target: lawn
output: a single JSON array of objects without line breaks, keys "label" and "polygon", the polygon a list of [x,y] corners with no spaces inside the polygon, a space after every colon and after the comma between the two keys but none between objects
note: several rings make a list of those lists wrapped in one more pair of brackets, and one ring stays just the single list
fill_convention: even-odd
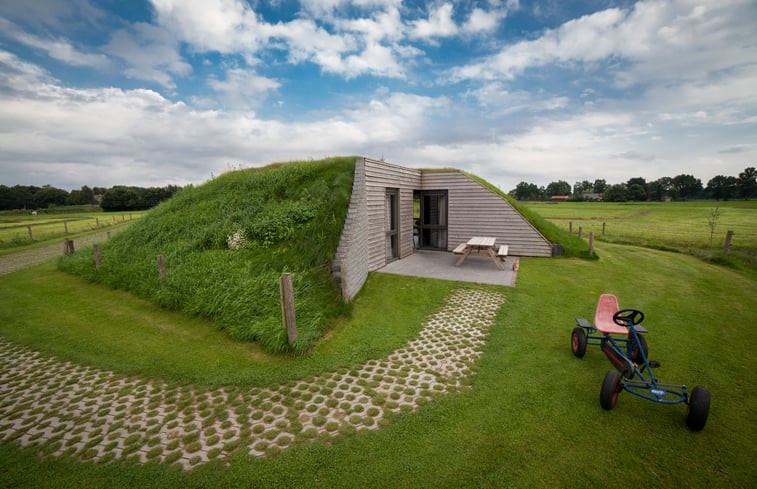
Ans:
[{"label": "lawn", "polygon": [[[569,203],[530,202],[523,205],[536,211],[550,221],[567,230],[572,222],[574,234],[581,226],[585,235],[593,231],[596,237],[637,242],[665,242],[672,246],[704,248],[722,248],[726,232],[731,229],[735,232],[732,245],[737,248],[747,248],[757,251],[757,201],[694,201],[690,202],[655,202],[625,203],[585,202]],[[709,222],[713,209],[718,209],[719,215],[716,221],[712,242],[710,242],[711,229]]]},{"label": "lawn", "polygon": [[[107,230],[114,226],[139,219],[145,212],[105,212],[94,211],[90,212],[78,212],[31,215],[31,211],[26,214],[17,214],[8,212],[0,213],[0,253],[4,254],[43,244],[48,244],[66,237],[72,237],[89,233]],[[31,227],[32,240],[29,236],[29,227]]]},{"label": "lawn", "polygon": [[[753,375],[757,343],[751,327],[757,323],[757,282],[727,268],[711,265],[688,255],[599,242],[599,261],[522,259],[516,288],[506,290],[506,301],[499,314],[470,390],[431,402],[416,413],[395,415],[387,428],[345,437],[331,444],[316,442],[300,445],[271,458],[235,457],[228,467],[214,462],[187,473],[159,465],[79,463],[65,458],[40,458],[31,450],[0,444],[0,486],[80,487],[604,487],[618,484],[648,487],[754,487],[757,482],[755,459],[757,384]],[[216,333],[203,321],[160,310],[131,296],[67,277],[46,266],[0,278],[0,335],[65,358],[131,374],[197,384],[264,383],[385,354],[416,334],[420,319],[440,306],[442,298],[460,284],[373,274],[351,312],[308,357],[269,357],[249,345],[241,346]],[[646,312],[650,356],[662,364],[656,373],[665,381],[706,386],[712,393],[712,410],[705,430],[694,434],[684,426],[685,406],[662,406],[622,394],[614,411],[602,411],[598,399],[602,378],[611,365],[595,347],[580,361],[571,354],[569,340],[575,317],[591,318],[599,293],[616,293],[622,307],[635,307]],[[42,300],[33,292],[50,280],[60,279],[66,297]],[[244,363],[275,366],[243,368]],[[144,348],[155,348],[154,353],[138,353]],[[79,313],[68,313],[66,303]]]},{"label": "lawn", "polygon": [[[565,231],[571,228],[574,235],[581,229],[585,240],[591,231],[598,240],[619,243],[632,244],[688,253],[714,262],[723,263],[751,274],[752,278],[757,278],[757,201],[693,201],[689,202],[630,202],[624,203],[594,202],[561,203],[539,202],[519,203],[527,208],[536,212]],[[734,232],[729,257],[722,256],[726,234],[729,230]],[[717,215],[711,222],[714,211]]]}]

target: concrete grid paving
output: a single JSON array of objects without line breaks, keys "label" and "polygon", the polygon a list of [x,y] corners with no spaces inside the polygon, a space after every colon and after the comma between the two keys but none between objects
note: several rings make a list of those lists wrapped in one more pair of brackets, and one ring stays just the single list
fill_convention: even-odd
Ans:
[{"label": "concrete grid paving", "polygon": [[327,441],[362,430],[376,429],[388,423],[387,414],[414,411],[436,398],[463,389],[479,357],[497,310],[504,301],[503,293],[467,287],[453,293],[442,309],[428,318],[418,336],[385,358],[276,386],[241,390],[233,387],[205,390],[131,377],[59,360],[0,339],[0,441],[37,447],[42,456],[68,456],[91,461],[134,460],[140,463],[155,462],[179,465],[186,470],[215,459],[227,460],[232,453],[242,450],[253,456],[272,455],[295,444],[311,440]]}]

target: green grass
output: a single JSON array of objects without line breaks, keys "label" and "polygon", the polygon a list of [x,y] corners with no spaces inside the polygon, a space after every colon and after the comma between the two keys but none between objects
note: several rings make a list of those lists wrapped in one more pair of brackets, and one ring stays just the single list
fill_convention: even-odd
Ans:
[{"label": "green grass", "polygon": [[[532,202],[520,204],[527,209],[540,215],[563,230],[568,230],[571,225],[573,234],[577,234],[580,226],[585,239],[591,231],[598,240],[619,243],[631,244],[687,253],[712,261],[728,265],[751,274],[753,278],[757,278],[757,201],[694,201],[684,202],[595,203],[591,202],[565,203]],[[730,253],[726,256],[721,255],[727,230],[734,231]],[[712,211],[717,208],[719,213],[713,234],[708,222]]]},{"label": "green grass", "polygon": [[[111,228],[140,218],[145,212],[134,212],[126,213],[118,212],[108,213],[92,210],[88,212],[74,212],[47,214],[41,213],[34,217],[30,214],[0,213],[0,254],[6,254],[45,245],[62,240],[65,237],[74,237],[107,230]],[[29,240],[28,226],[31,226],[33,239]]]},{"label": "green grass", "polygon": [[[80,275],[94,282],[129,291],[164,307],[213,320],[217,326],[237,341],[259,341],[266,351],[303,353],[319,340],[332,322],[347,310],[330,270],[342,230],[350,197],[355,157],[344,157],[312,162],[295,162],[226,173],[200,186],[182,189],[171,199],[151,210],[141,219],[101,246],[102,267],[95,269],[91,249],[84,249],[58,262],[61,270]],[[297,316],[297,340],[289,346],[286,332],[281,326],[279,279],[283,272],[292,272]],[[156,263],[157,255],[164,255],[167,275],[161,285]],[[237,249],[229,242],[236,233],[244,245]]]},{"label": "green grass", "polygon": [[[408,337],[418,331],[422,322],[446,297],[457,284],[426,279],[386,275],[371,275],[366,290],[354,299],[352,316],[340,319],[326,337],[303,358],[266,354],[258,344],[232,341],[209,321],[160,308],[146,300],[136,298],[125,292],[102,287],[56,270],[51,263],[3,277],[0,281],[0,335],[38,351],[46,352],[74,362],[114,371],[126,375],[139,375],[158,378],[174,383],[210,387],[223,385],[264,386],[299,379],[384,356],[404,343]],[[424,290],[422,295],[411,294],[416,289]]]},{"label": "green grass", "polygon": [[[317,442],[296,446],[270,458],[253,459],[239,452],[226,468],[220,460],[185,473],[160,465],[79,463],[65,458],[40,458],[34,449],[21,449],[12,444],[0,444],[0,486],[47,487],[406,487],[411,488],[436,487],[606,487],[620,484],[631,487],[754,487],[757,478],[756,459],[757,420],[753,413],[757,402],[756,359],[757,282],[726,268],[717,267],[687,255],[600,242],[600,261],[521,259],[517,288],[506,289],[507,300],[499,313],[470,390],[430,402],[418,412],[393,416],[390,426],[364,433],[343,435],[332,444]],[[614,411],[602,411],[598,401],[601,380],[611,365],[595,346],[580,361],[571,354],[569,340],[575,317],[592,317],[598,295],[605,292],[617,294],[621,307],[636,307],[646,312],[650,356],[662,363],[656,373],[663,381],[706,386],[712,393],[712,410],[705,430],[693,434],[684,425],[685,405],[663,406],[622,394]],[[358,338],[347,325],[362,320],[361,306],[388,315],[393,309],[406,307],[409,314],[439,282],[417,281],[404,283],[405,290],[396,293],[397,278],[374,274],[353,311],[353,318],[338,328],[327,341],[351,343]],[[26,309],[2,318],[3,335],[19,335],[34,322],[23,318],[33,312]],[[369,323],[373,341],[383,337],[387,322],[402,330],[397,337],[409,337],[417,326],[402,321],[384,321],[380,319]],[[164,348],[167,362],[178,362],[188,348],[202,349],[208,339],[189,337],[186,343]],[[9,293],[30,283],[35,273],[22,272],[0,279],[3,302]],[[97,309],[101,299],[83,284],[68,284]],[[62,339],[39,339],[40,332],[27,332],[28,342],[63,343]],[[136,370],[160,374],[157,366],[145,364]],[[346,347],[335,344],[333,351],[317,351],[326,358]],[[306,358],[287,358],[294,370]],[[144,304],[124,294],[120,301]],[[70,355],[86,355],[66,347]],[[48,267],[37,274],[56,273]],[[48,334],[56,336],[54,324]],[[14,326],[5,326],[9,316]],[[93,348],[103,340],[93,340]]]}]

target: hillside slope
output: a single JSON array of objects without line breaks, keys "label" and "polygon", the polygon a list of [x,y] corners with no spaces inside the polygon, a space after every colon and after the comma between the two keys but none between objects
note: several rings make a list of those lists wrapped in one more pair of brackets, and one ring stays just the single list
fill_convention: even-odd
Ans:
[{"label": "hillside slope", "polygon": [[[102,265],[96,270],[91,247],[59,261],[60,269],[115,288],[124,289],[166,307],[209,318],[236,340],[260,342],[267,351],[303,353],[319,339],[329,325],[345,308],[329,268],[335,254],[350,198],[355,157],[343,157],[309,162],[295,162],[226,173],[202,185],[185,188],[101,247]],[[299,338],[289,347],[282,324],[279,300],[279,278],[283,271],[293,274]],[[159,254],[165,256],[166,276],[161,286],[156,261]]]}]

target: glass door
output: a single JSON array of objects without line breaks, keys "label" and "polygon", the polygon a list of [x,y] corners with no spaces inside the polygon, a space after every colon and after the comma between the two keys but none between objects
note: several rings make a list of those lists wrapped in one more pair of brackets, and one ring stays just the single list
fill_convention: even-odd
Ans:
[{"label": "glass door", "polygon": [[387,262],[397,259],[399,256],[399,234],[398,230],[399,218],[398,190],[393,188],[387,188],[385,200],[386,246],[386,256]]},{"label": "glass door", "polygon": [[434,191],[420,191],[420,213],[419,234],[420,248],[440,250],[447,250],[447,190],[438,190]]}]

